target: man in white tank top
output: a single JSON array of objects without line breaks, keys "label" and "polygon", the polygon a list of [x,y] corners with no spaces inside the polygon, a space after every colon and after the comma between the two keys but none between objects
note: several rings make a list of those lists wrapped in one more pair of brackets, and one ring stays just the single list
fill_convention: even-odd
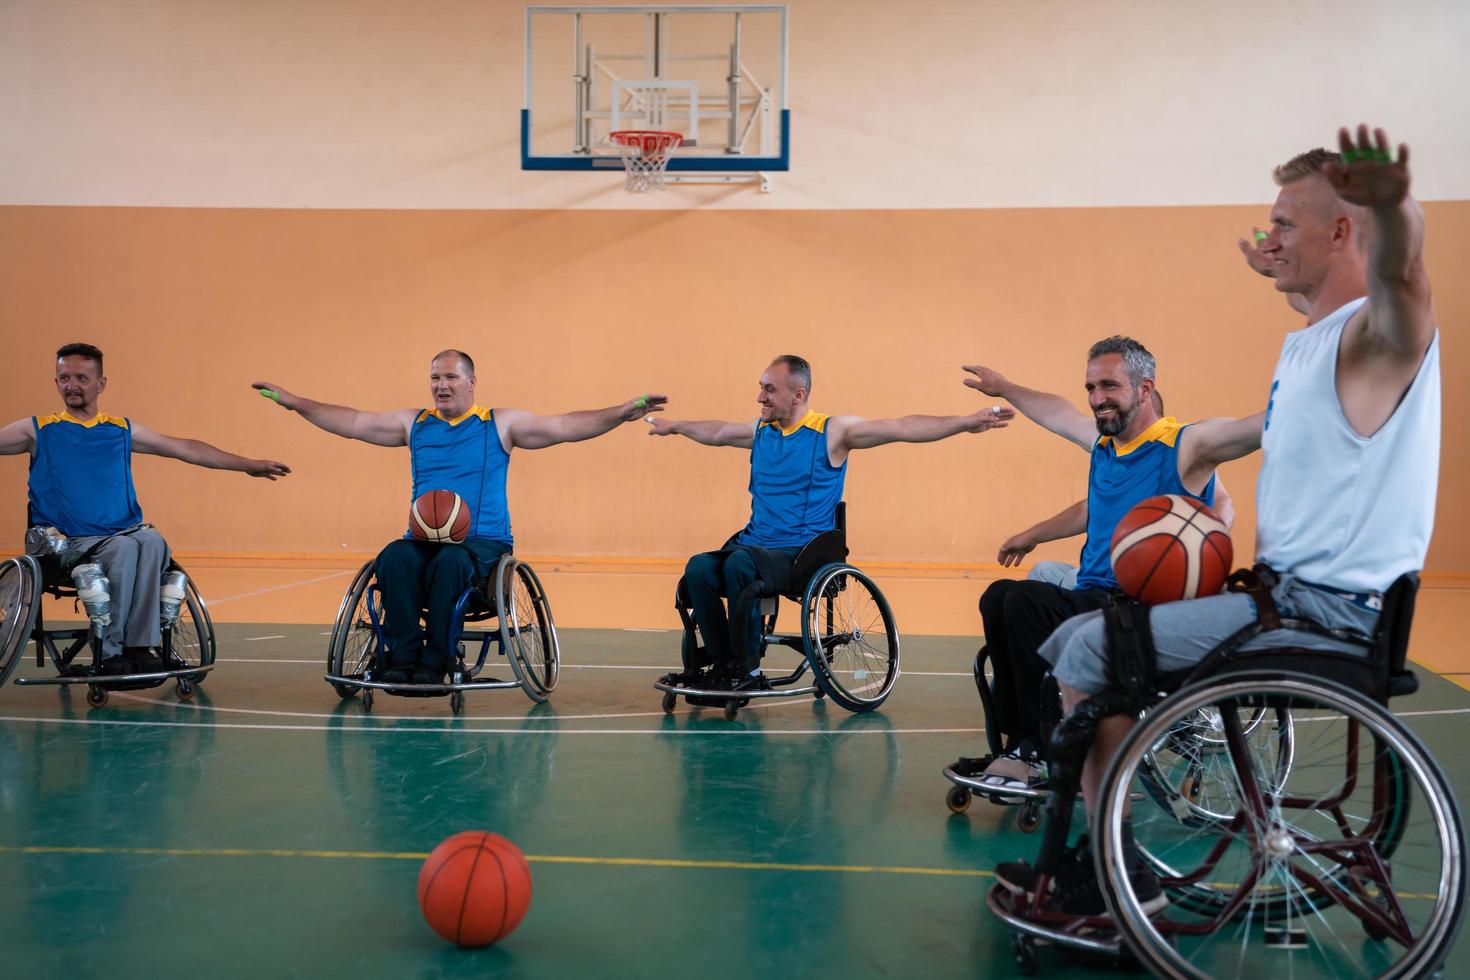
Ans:
[{"label": "man in white tank top", "polygon": [[[1439,348],[1429,284],[1423,261],[1423,212],[1409,193],[1408,148],[1400,144],[1395,160],[1383,131],[1360,126],[1355,134],[1340,130],[1340,155],[1321,148],[1299,155],[1274,171],[1281,188],[1271,214],[1271,229],[1251,264],[1274,278],[1278,292],[1300,294],[1308,326],[1287,336],[1270,390],[1262,442],[1263,465],[1258,482],[1258,558],[1277,573],[1272,596],[1279,613],[1359,636],[1372,635],[1383,593],[1400,574],[1421,569],[1432,530],[1438,472],[1440,412]],[[1153,607],[1150,617],[1160,672],[1189,668],[1223,640],[1256,619],[1255,603],[1244,594],[1229,594]],[[1067,710],[1109,685],[1102,613],[1088,613],[1066,621],[1040,649],[1058,677]],[[1058,875],[1054,897],[1064,911],[1080,913],[1104,911],[1088,855]],[[1135,721],[1124,715],[1103,720],[1084,769],[1082,790],[1090,811],[1103,771]],[[1363,653],[1362,647],[1312,633],[1280,630],[1263,632],[1242,649],[1284,646]],[[1012,890],[1027,891],[1036,873],[1022,861],[998,868],[997,878]],[[1129,870],[1140,899],[1162,894],[1151,873],[1136,859]]]}]

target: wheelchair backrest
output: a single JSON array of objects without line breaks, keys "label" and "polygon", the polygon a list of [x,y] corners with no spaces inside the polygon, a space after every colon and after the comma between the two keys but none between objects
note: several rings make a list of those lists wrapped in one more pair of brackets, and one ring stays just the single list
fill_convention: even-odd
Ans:
[{"label": "wheelchair backrest", "polygon": [[802,548],[794,562],[791,582],[793,591],[803,591],[819,569],[829,564],[845,561],[849,553],[846,543],[845,500],[837,504],[835,515],[835,528],[817,535]]}]

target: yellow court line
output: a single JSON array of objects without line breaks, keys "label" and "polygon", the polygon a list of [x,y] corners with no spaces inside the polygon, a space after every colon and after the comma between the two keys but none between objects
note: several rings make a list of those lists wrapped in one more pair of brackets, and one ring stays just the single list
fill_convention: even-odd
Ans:
[{"label": "yellow court line", "polygon": [[[536,863],[695,869],[785,871],[828,873],[881,874],[975,878],[992,878],[993,871],[902,866],[863,866],[679,859],[632,858],[527,854],[526,861]],[[347,851],[292,849],[190,848],[113,848],[78,846],[0,846],[0,854],[37,855],[155,856],[184,857],[257,857],[420,861],[429,857],[427,852]],[[1399,893],[1399,899],[1434,900],[1438,895],[1426,893]],[[1235,887],[1232,883],[1213,882],[1214,887]]]},{"label": "yellow court line", "polygon": [[[861,866],[759,862],[548,855],[525,855],[527,861],[537,863],[698,869],[786,871],[934,876],[981,878],[993,877],[993,871],[897,866]],[[0,854],[204,857],[257,857],[378,860],[423,860],[429,856],[427,852],[341,851],[290,849],[192,848],[122,848],[71,846],[0,846]]]}]

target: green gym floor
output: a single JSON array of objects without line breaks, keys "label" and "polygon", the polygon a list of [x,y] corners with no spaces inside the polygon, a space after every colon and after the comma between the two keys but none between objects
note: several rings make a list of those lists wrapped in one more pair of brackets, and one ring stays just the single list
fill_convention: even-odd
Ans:
[{"label": "green gym floor", "polygon": [[[447,700],[379,697],[370,716],[358,700],[341,701],[322,679],[326,626],[219,625],[220,661],[191,704],[175,701],[172,687],[113,695],[106,707],[90,710],[80,689],[5,686],[0,696],[0,975],[19,977],[351,977],[848,976],[1017,976],[1006,932],[982,907],[996,861],[1035,854],[1037,839],[1014,828],[1014,812],[976,801],[964,816],[948,813],[941,768],[958,755],[983,751],[978,702],[968,673],[974,638],[906,637],[903,675],[888,703],[877,713],[852,716],[834,705],[797,699],[744,710],[734,724],[710,708],[663,713],[651,681],[677,657],[674,631],[562,630],[562,682],[548,705],[534,706],[518,691],[470,692],[463,717],[453,718]],[[421,920],[414,897],[420,860],[437,841],[462,829],[490,829],[515,841],[530,859],[536,897],[521,927],[495,948],[467,951],[444,944]],[[1460,799],[1470,799],[1461,751],[1470,730],[1470,693],[1424,671],[1421,693],[1393,704],[1448,768]],[[1042,949],[1044,976],[1082,976],[1089,972]],[[1459,945],[1445,976],[1470,976],[1470,945]],[[45,676],[28,652],[20,676]]]}]

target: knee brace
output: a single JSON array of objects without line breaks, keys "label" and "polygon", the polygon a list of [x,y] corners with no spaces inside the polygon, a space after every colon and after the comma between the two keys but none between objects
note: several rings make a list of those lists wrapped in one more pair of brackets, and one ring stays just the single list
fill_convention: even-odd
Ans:
[{"label": "knee brace", "polygon": [[100,635],[103,629],[111,624],[109,582],[98,563],[84,563],[73,568],[71,576],[94,630]]},{"label": "knee brace", "polygon": [[187,578],[183,571],[175,569],[164,574],[160,589],[160,616],[161,624],[165,629],[172,628],[179,618],[185,595],[185,589]]}]

